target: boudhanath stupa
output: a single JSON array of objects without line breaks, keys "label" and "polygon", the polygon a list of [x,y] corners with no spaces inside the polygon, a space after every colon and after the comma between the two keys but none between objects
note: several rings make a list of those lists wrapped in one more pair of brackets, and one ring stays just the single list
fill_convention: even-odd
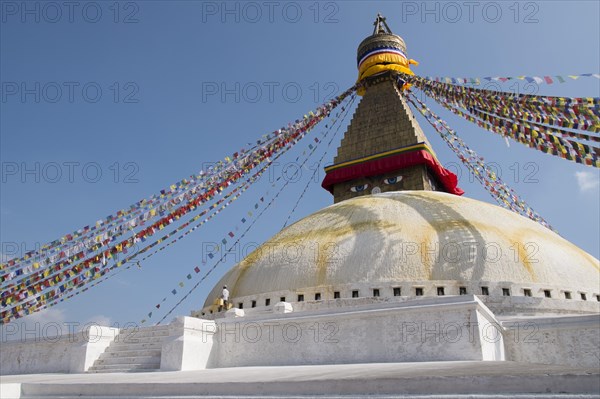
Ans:
[{"label": "boudhanath stupa", "polygon": [[[373,33],[361,42],[356,53],[362,97],[321,186],[332,194],[334,203],[286,227],[227,272],[213,287],[203,306],[189,316],[176,317],[168,326],[140,328],[135,342],[119,341],[108,327],[84,342],[46,344],[22,342],[2,344],[2,397],[159,397],[419,397],[597,397],[600,393],[600,261],[542,225],[503,208],[465,197],[454,175],[441,165],[423,129],[419,125],[398,82],[399,73],[411,73],[405,42],[378,15]],[[220,299],[224,285],[230,294],[227,308]]]}]

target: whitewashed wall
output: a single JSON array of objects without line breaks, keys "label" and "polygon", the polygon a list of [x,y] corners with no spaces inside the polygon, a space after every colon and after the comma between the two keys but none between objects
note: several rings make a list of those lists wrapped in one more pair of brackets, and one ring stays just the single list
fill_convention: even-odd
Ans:
[{"label": "whitewashed wall", "polygon": [[1,343],[0,354],[0,375],[46,373],[81,373],[87,371],[92,364],[110,344],[118,333],[118,329],[96,326],[92,326],[88,330],[75,334],[64,335],[55,337],[44,337],[34,338],[22,341],[9,341]]},{"label": "whitewashed wall", "polygon": [[[347,363],[479,360],[502,360],[575,366],[598,367],[600,360],[600,315],[569,315],[549,317],[538,316],[504,319],[501,323],[478,297],[468,295],[430,298],[415,301],[364,303],[360,305],[289,312],[291,305],[275,306],[270,310],[251,309],[247,314],[241,309],[231,309],[225,319],[207,320],[185,317],[176,318],[170,327],[170,336],[163,344],[160,366],[164,370],[189,370],[224,367]],[[114,339],[119,330],[96,326],[93,331],[82,334],[1,343],[0,374],[59,373],[78,373],[86,371]]]},{"label": "whitewashed wall", "polygon": [[34,339],[21,342],[7,342],[1,344],[0,369],[0,374],[4,375],[15,374],[46,373],[65,373],[70,371],[71,350],[76,344],[72,342],[72,336],[64,336],[50,339],[46,338]]},{"label": "whitewashed wall", "polygon": [[584,367],[600,367],[600,315],[588,315],[522,319],[504,322],[502,326],[506,328],[505,341],[508,359],[513,361],[552,364],[559,364]]},{"label": "whitewashed wall", "polygon": [[502,333],[497,331],[499,324],[481,302],[472,296],[456,296],[401,303],[383,304],[355,309],[323,312],[291,313],[278,315],[272,314],[268,317],[243,317],[217,320],[217,330],[213,337],[215,354],[211,367],[352,363],[375,362],[402,362],[468,360],[503,360],[504,349]]}]

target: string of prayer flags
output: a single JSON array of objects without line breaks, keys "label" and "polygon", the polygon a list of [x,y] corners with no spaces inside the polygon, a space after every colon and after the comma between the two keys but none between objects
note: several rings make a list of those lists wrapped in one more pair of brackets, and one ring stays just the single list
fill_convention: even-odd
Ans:
[{"label": "string of prayer flags", "polygon": [[[12,283],[7,290],[2,292],[3,309],[0,313],[0,323],[5,323],[40,309],[51,299],[63,301],[65,293],[83,288],[83,285],[100,277],[102,273],[122,265],[124,261],[116,261],[114,265],[106,266],[118,254],[138,243],[145,242],[156,233],[198,207],[223,191],[252,169],[269,160],[283,150],[294,145],[319,122],[330,114],[332,110],[356,89],[352,87],[340,95],[284,128],[279,129],[267,143],[235,160],[228,158],[231,162],[224,166],[224,170],[209,180],[200,195],[186,201],[182,201],[183,205],[168,213],[150,212],[150,216],[156,217],[157,221],[129,238],[118,242],[115,237],[101,237],[101,243],[57,263],[43,269],[39,275],[34,271],[35,284],[29,276],[25,281],[21,280],[18,285],[12,282],[13,277],[6,279]],[[55,274],[62,272],[63,281]],[[43,293],[35,296],[35,291]],[[49,277],[50,269],[54,274]],[[53,287],[59,283],[58,289]],[[147,249],[143,248],[138,254]],[[156,241],[153,245],[161,241]]]},{"label": "string of prayer flags", "polygon": [[[212,187],[213,191],[219,192],[233,180],[239,178],[240,170],[246,172],[257,165],[257,161],[263,161],[283,147],[288,145],[292,145],[317,123],[325,117],[346,97],[356,89],[353,87],[320,107],[314,112],[312,111],[302,119],[297,120],[294,124],[290,123],[287,128],[282,128],[270,134],[262,136],[268,138],[266,142],[257,141],[257,150],[247,153],[242,158],[238,152],[238,157],[226,157],[227,163],[219,161],[216,167],[208,168],[211,173],[217,171],[214,175],[210,175],[218,184]],[[77,231],[43,246],[42,252],[57,245],[64,245],[79,236]],[[103,242],[110,238],[112,242],[124,232],[121,224],[113,235],[106,233],[95,238]],[[29,252],[26,259],[13,259],[6,263],[0,264],[0,270],[10,267],[18,267],[20,261],[30,259],[35,255]],[[88,254],[97,250],[99,248],[89,249],[90,241],[87,239],[85,247]],[[189,180],[185,180],[174,185],[175,189],[180,185],[189,184]],[[154,210],[148,213],[154,218],[158,213]],[[79,243],[74,246],[78,252],[82,249]],[[51,264],[62,256],[54,257],[50,260]],[[122,215],[129,212],[121,210],[116,215]],[[99,221],[96,226],[101,226],[107,221]],[[207,186],[204,191],[211,191],[211,187]],[[114,216],[110,215],[108,220],[115,220]],[[165,190],[161,190],[161,196],[164,196]],[[200,173],[200,177],[204,178],[205,173]],[[146,203],[146,200],[142,200],[138,204]],[[135,203],[130,209],[135,208]]]},{"label": "string of prayer flags", "polygon": [[[226,256],[240,241],[250,230],[263,214],[279,196],[291,181],[288,179],[267,204],[241,234],[235,242],[229,246],[213,266],[188,292],[159,322],[161,322],[184,300],[196,289],[199,285],[223,260]],[[332,122],[331,127],[326,127],[327,130],[323,133],[323,138],[326,138],[337,121],[344,119],[339,117],[340,113],[347,115],[346,107],[342,106],[340,111],[335,117]],[[219,246],[212,251],[206,254],[211,260],[222,250]],[[316,148],[308,152],[300,167],[304,166],[315,152]],[[259,203],[265,203],[265,196],[270,195],[268,190],[263,197],[262,195],[254,206],[254,210],[260,207]],[[329,142],[328,147],[330,146],[332,141],[339,130],[341,123],[340,123],[335,133]],[[275,188],[277,183],[282,180],[280,175],[272,185]],[[248,221],[245,216],[240,219],[241,224]],[[349,103],[352,104],[355,99],[355,95],[353,94]],[[249,217],[253,217],[253,212],[249,211],[247,213]],[[194,270],[198,273],[200,270],[197,266]],[[191,274],[188,274],[186,278],[191,279]],[[144,323],[148,320],[144,319],[140,322]],[[321,157],[321,162],[326,153]],[[235,226],[236,232],[239,226]]]},{"label": "string of prayer flags", "polygon": [[[104,275],[112,269],[126,263],[130,260],[145,252],[165,239],[197,220],[209,211],[205,210],[188,222],[179,227],[177,230],[172,232],[146,247],[113,266],[105,269],[94,268],[94,274],[86,274],[84,279],[77,285],[73,287],[72,282],[68,281],[62,286],[59,293],[52,291],[33,299],[31,302],[36,303],[35,308],[39,310],[55,305],[55,304],[79,294],[82,291],[77,291],[65,297],[62,296],[69,292],[63,287],[68,287],[70,291],[81,288],[87,278],[91,278],[95,280]],[[222,205],[220,209],[184,233],[180,238],[187,235],[215,216],[218,212],[226,207],[234,201],[230,200]],[[263,166],[256,174],[251,177],[241,189],[241,193],[248,189],[251,183],[257,179],[270,167],[270,163]],[[211,206],[209,210],[224,202],[241,187],[238,187]],[[178,240],[174,240],[141,259],[143,261],[157,253]],[[278,154],[274,159],[275,161],[292,147],[288,147]],[[111,276],[107,276],[104,280],[98,280],[90,285],[95,286]],[[126,270],[130,267],[126,265]],[[53,302],[48,302],[53,299]]]},{"label": "string of prayer flags", "polygon": [[416,76],[405,75],[402,79],[412,84],[447,109],[486,130],[511,138],[524,145],[555,156],[588,166],[600,167],[600,148],[584,141],[600,142],[600,138],[597,134],[600,130],[600,98],[576,98],[523,95],[472,88],[429,80]]},{"label": "string of prayer flags", "polygon": [[474,84],[479,85],[483,82],[499,82],[503,83],[514,80],[522,80],[530,83],[543,84],[565,83],[569,80],[567,79],[576,80],[582,77],[588,77],[600,79],[600,74],[586,73],[585,74],[573,75],[569,75],[525,76],[527,75],[504,77],[431,77],[427,76],[426,79],[438,82],[441,82],[453,84]]},{"label": "string of prayer flags", "polygon": [[[306,185],[297,200],[292,209],[288,215],[283,225],[282,229],[286,227],[291,217],[296,210],[299,204],[308,190],[310,184],[314,181],[319,169],[315,168],[312,175],[308,180]],[[344,120],[348,112],[347,112],[352,106],[356,97],[353,94],[352,98],[347,107],[343,106],[342,105],[340,115],[339,115],[332,119],[332,123],[331,128],[335,125],[338,120],[338,116],[340,120]],[[337,135],[339,131],[342,126],[342,123],[339,123],[333,135],[327,144],[327,149],[331,147],[332,142]],[[317,164],[317,165],[321,165],[325,156],[327,155],[327,150],[322,154],[322,155]],[[315,142],[317,139],[315,136]]]},{"label": "string of prayer flags", "polygon": [[531,107],[534,113],[537,110],[547,113],[551,113],[565,111],[571,116],[575,115],[581,117],[590,116],[596,123],[600,115],[600,111],[597,106],[600,105],[600,97],[566,97],[544,96],[524,94],[518,94],[500,91],[487,90],[437,82],[430,81],[417,76],[402,75],[402,79],[409,82],[422,90],[425,88],[429,89],[443,96],[454,94],[461,96],[469,96],[474,97],[475,94],[491,101],[496,101],[500,99],[525,107]]},{"label": "string of prayer flags", "polygon": [[553,229],[546,221],[521,199],[517,195],[493,170],[486,165],[482,157],[472,150],[466,144],[446,122],[434,113],[421,101],[412,93],[409,93],[408,101],[417,109],[440,135],[445,142],[478,180],[482,183],[484,187],[500,205],[535,221],[550,229]]}]

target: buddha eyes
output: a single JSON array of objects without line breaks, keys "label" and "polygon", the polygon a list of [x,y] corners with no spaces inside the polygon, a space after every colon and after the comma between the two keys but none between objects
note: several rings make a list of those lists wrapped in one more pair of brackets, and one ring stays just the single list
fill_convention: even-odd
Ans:
[{"label": "buddha eyes", "polygon": [[401,176],[397,176],[395,177],[387,178],[383,180],[383,183],[388,185],[395,184],[401,181],[403,177]]},{"label": "buddha eyes", "polygon": [[[388,185],[393,185],[398,183],[403,180],[403,176],[394,176],[396,177],[391,177],[383,179],[383,184]],[[357,193],[364,191],[369,188],[369,184],[361,184],[363,185],[358,185],[350,187],[350,191]]]},{"label": "buddha eyes", "polygon": [[359,185],[351,187],[350,190],[350,191],[355,192],[361,192],[367,189],[368,188],[368,184],[362,184],[364,185]]}]

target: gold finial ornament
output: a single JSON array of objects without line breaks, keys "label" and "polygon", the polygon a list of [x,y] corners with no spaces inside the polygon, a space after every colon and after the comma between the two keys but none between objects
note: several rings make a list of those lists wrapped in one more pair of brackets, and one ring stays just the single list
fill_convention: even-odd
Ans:
[{"label": "gold finial ornament", "polygon": [[[374,27],[373,34],[362,41],[358,47],[357,54],[357,65],[359,73],[358,80],[360,82],[369,77],[375,75],[388,71],[394,71],[411,75],[415,75],[410,69],[410,65],[419,65],[416,61],[408,58],[406,54],[406,45],[404,41],[400,36],[393,34],[386,22],[386,18],[378,14],[374,23]],[[359,90],[359,95],[363,95],[365,90],[364,87]]]},{"label": "gold finial ornament", "polygon": [[391,30],[387,24],[386,22],[386,18],[384,17],[379,13],[378,12],[376,19],[376,20],[373,25],[375,26],[373,33],[373,35],[378,34],[385,33],[392,34]]}]

